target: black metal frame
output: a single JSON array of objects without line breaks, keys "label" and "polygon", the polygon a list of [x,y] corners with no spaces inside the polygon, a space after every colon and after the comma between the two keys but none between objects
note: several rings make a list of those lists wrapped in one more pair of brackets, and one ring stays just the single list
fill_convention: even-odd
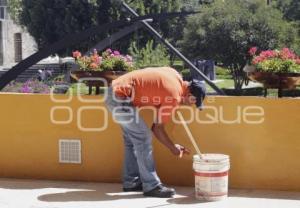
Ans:
[{"label": "black metal frame", "polygon": [[109,30],[115,28],[128,26],[138,21],[150,19],[163,19],[173,17],[183,16],[188,15],[194,12],[171,12],[173,13],[168,13],[154,14],[137,17],[133,18],[129,20],[122,20],[116,21],[98,26],[93,27],[84,31],[77,33],[68,35],[64,38],[47,47],[44,48],[35,53],[17,64],[4,74],[0,78],[0,91],[8,84],[15,79],[23,72],[31,66],[43,59],[60,50],[70,46],[78,43],[90,37]]},{"label": "black metal frame", "polygon": [[[170,43],[161,36],[151,25],[144,20],[142,20],[141,23],[150,33],[162,43],[171,51],[175,54],[182,60],[193,70],[194,70],[199,73],[199,74],[207,83],[209,85],[219,94],[221,95],[225,95],[225,93],[220,89],[208,78],[187,58],[180,52]],[[124,9],[128,12],[135,17],[139,17],[139,15],[127,4],[123,1],[119,0],[119,2]]]},{"label": "black metal frame", "polygon": [[[101,32],[104,32],[113,28],[125,26],[129,27],[132,23],[136,23],[138,21],[157,39],[162,43],[170,50],[186,63],[191,69],[196,71],[216,92],[222,95],[226,94],[220,89],[210,80],[188,59],[181,53],[170,43],[161,36],[152,26],[147,23],[147,19],[162,19],[172,17],[184,16],[197,13],[198,12],[177,12],[169,13],[155,14],[140,16],[131,8],[123,1],[117,0],[124,9],[132,15],[134,16],[134,18],[125,20],[121,20],[94,27],[82,32],[68,35],[61,40],[35,53],[19,63],[14,66],[10,70],[0,77],[0,91],[10,82],[18,77],[18,75],[37,62],[62,49],[70,46],[86,39],[91,36],[96,35]],[[127,32],[126,28],[117,35],[116,40],[120,38],[124,32],[130,33],[130,26]],[[103,40],[101,43],[103,44]]]}]

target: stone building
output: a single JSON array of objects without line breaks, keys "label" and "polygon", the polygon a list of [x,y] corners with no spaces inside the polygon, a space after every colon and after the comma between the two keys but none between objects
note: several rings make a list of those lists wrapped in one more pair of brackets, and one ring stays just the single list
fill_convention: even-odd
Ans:
[{"label": "stone building", "polygon": [[37,51],[37,45],[32,36],[30,36],[28,32],[26,32],[24,28],[14,23],[14,21],[10,18],[7,7],[7,0],[0,0],[0,69],[10,68],[25,58]]}]

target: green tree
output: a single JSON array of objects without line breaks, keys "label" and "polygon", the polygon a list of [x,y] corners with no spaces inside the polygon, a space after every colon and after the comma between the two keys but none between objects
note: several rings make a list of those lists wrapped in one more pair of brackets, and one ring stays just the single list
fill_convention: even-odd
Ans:
[{"label": "green tree", "polygon": [[[135,0],[137,1],[132,1],[129,5],[137,11],[141,15],[153,13],[172,12],[178,12],[183,10],[187,8],[191,8],[192,3],[196,0]],[[159,20],[151,23],[152,26],[161,33],[164,38],[165,38],[174,45],[178,48],[178,40],[181,40],[183,37],[183,28],[186,22],[184,17],[175,18],[166,20]],[[149,40],[153,39],[153,36],[148,33],[148,31],[142,30],[137,33],[139,37],[135,37],[138,44],[138,48],[145,47]],[[171,57],[172,61],[174,58],[174,54]],[[154,45],[158,44],[154,42]]]},{"label": "green tree", "polygon": [[[67,35],[85,30],[95,25],[100,25],[119,18],[120,15],[119,8],[115,7],[111,0],[33,0],[8,0],[11,15],[15,21],[19,23],[27,29],[29,33],[33,36],[37,43],[39,48],[42,48],[61,39]],[[107,37],[107,33],[97,35],[97,37],[90,37],[90,39],[76,46],[77,49],[86,50],[99,40]],[[70,54],[72,48],[62,51],[61,54]]]},{"label": "green tree", "polygon": [[8,7],[10,16],[14,21],[18,22],[18,16],[20,15],[21,9],[21,0],[8,0]]},{"label": "green tree", "polygon": [[[113,0],[25,0],[9,0],[10,7],[14,17],[22,25],[27,28],[28,32],[33,36],[40,49],[70,34],[82,31],[94,25],[99,25],[130,16],[118,6],[116,6]],[[131,1],[130,5],[141,15],[153,13],[181,11],[190,2],[196,2],[199,0],[138,0]],[[185,22],[185,18],[173,18],[173,19],[161,21],[159,20],[151,23],[156,29],[160,30],[164,37],[176,46],[178,40],[182,39],[183,29]],[[137,32],[132,39],[128,38],[112,45],[113,48],[126,52],[134,38],[137,38],[138,46],[144,47],[149,39],[153,39],[148,31],[142,30]],[[90,37],[90,39],[75,47],[80,50],[86,50],[98,41],[117,31],[120,28],[111,30],[106,33],[97,35],[97,37]],[[67,49],[59,54],[70,54],[71,49]]]},{"label": "green tree", "polygon": [[243,68],[249,59],[248,54],[249,47],[256,46],[262,49],[272,49],[284,46],[288,47],[293,45],[296,35],[295,29],[287,22],[282,19],[282,13],[272,7],[266,5],[265,2],[259,1],[229,0],[225,3],[221,0],[219,0],[203,8],[201,13],[189,19],[185,31],[184,38],[182,45],[185,53],[191,58],[213,59],[229,68],[234,78],[235,84],[235,89],[240,90],[245,80],[245,75],[243,72]]},{"label": "green tree", "polygon": [[[21,25],[25,26],[29,33],[33,36],[37,43],[39,48],[42,48],[54,42],[63,38],[68,34],[70,34],[85,30],[95,24],[95,19],[94,15],[96,12],[96,7],[87,0],[54,0],[50,1],[46,0],[22,0],[21,3],[20,13],[17,17]],[[82,43],[78,48],[83,48],[87,47],[87,43]]]},{"label": "green tree", "polygon": [[275,8],[277,8],[283,12],[285,19],[288,19],[286,20],[291,21],[291,25],[292,23],[294,27],[298,29],[298,36],[296,41],[294,45],[295,50],[299,55],[300,51],[300,1],[298,0],[277,0],[274,4]]},{"label": "green tree", "polygon": [[275,4],[275,6],[279,9],[284,13],[284,17],[291,21],[300,21],[300,1],[298,0],[277,0]]}]

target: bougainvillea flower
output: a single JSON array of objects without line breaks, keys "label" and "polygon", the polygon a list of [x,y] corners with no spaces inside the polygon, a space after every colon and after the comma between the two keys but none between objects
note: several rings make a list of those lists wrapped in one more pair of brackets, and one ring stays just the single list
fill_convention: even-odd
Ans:
[{"label": "bougainvillea flower", "polygon": [[73,56],[74,58],[78,58],[82,56],[81,53],[82,52],[79,52],[78,50],[73,52]]},{"label": "bougainvillea flower", "polygon": [[295,54],[288,48],[283,48],[280,52],[280,54],[281,58],[286,59],[295,59],[297,58],[296,54]]},{"label": "bougainvillea flower", "polygon": [[119,56],[120,54],[120,52],[119,51],[115,51],[112,53],[116,56]]},{"label": "bougainvillea flower", "polygon": [[133,62],[133,60],[132,56],[128,55],[126,55],[126,61],[129,62]]},{"label": "bougainvillea flower", "polygon": [[257,47],[253,47],[249,49],[248,53],[252,56],[254,56],[255,55],[257,51]]},{"label": "bougainvillea flower", "polygon": [[109,47],[107,50],[106,48],[106,52],[110,54],[112,53],[112,51]]}]

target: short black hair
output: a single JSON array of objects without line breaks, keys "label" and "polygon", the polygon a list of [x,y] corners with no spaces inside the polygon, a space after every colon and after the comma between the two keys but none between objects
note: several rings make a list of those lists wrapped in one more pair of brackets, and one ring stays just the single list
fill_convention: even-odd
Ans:
[{"label": "short black hair", "polygon": [[191,94],[196,97],[196,105],[201,111],[203,108],[203,102],[206,96],[206,87],[204,82],[196,79],[192,79],[192,80],[189,87]]}]

